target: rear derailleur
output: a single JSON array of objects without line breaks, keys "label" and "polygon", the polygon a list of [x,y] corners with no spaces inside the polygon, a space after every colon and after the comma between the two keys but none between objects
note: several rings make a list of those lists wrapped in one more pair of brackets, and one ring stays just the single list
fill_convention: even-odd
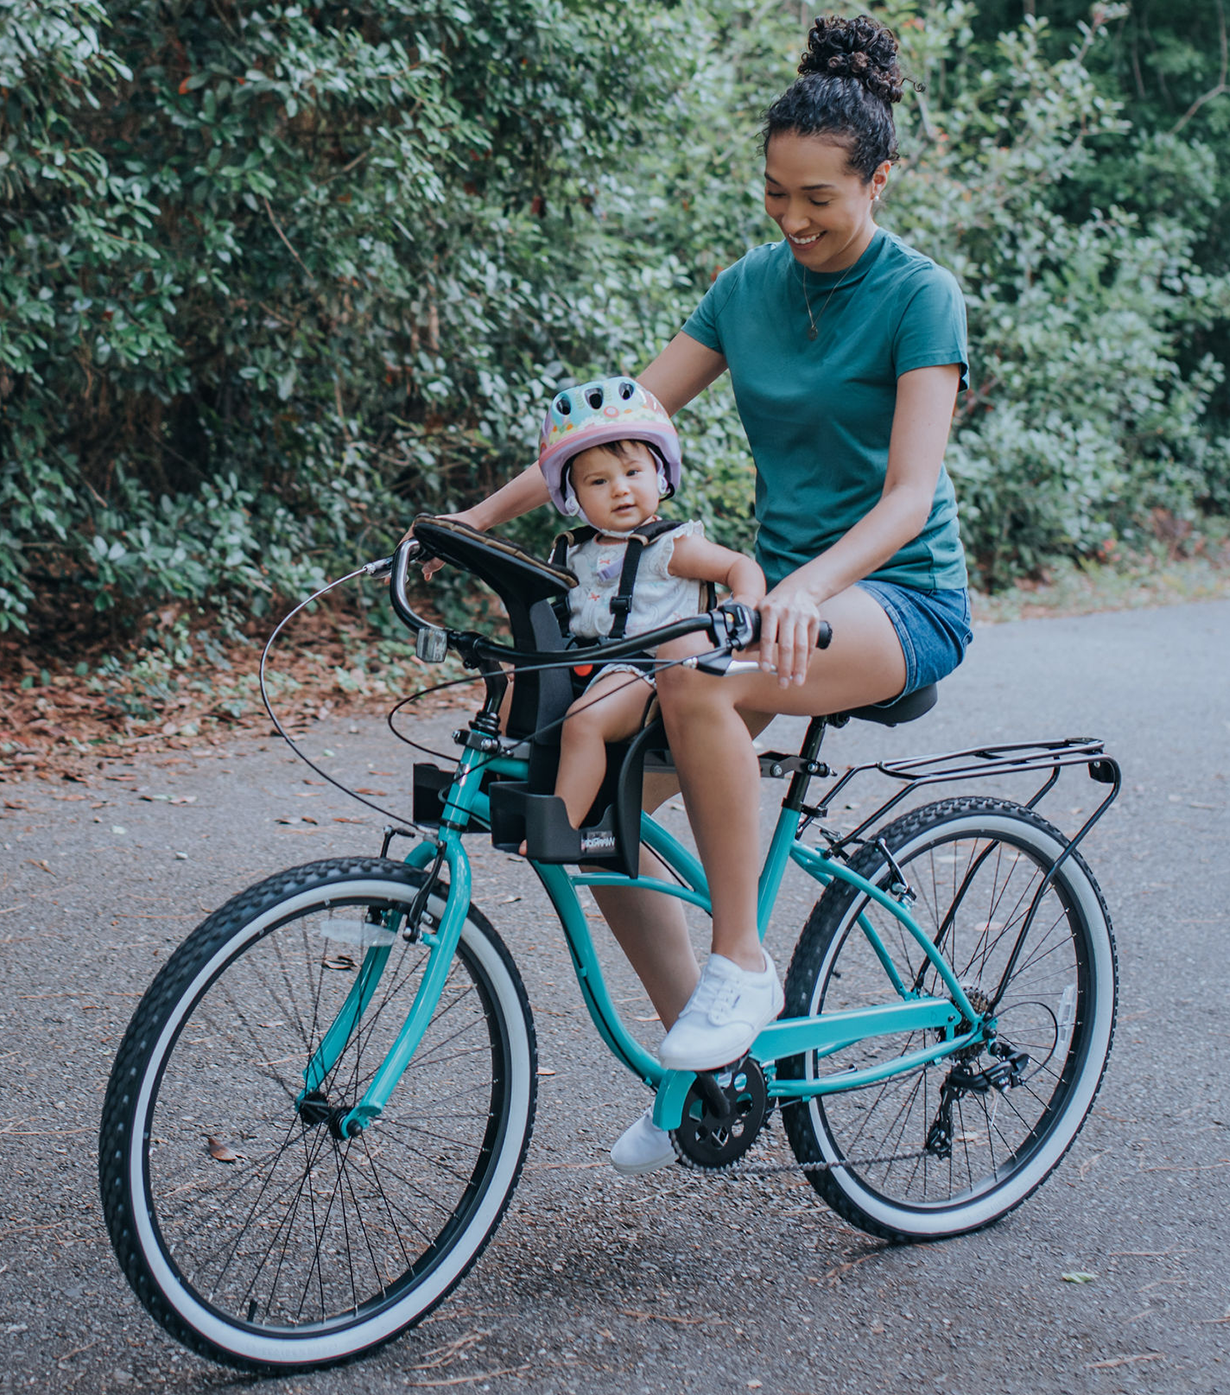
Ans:
[{"label": "rear derailleur", "polygon": [[950,1158],[954,1141],[953,1104],[966,1094],[986,1094],[993,1090],[1001,1092],[1022,1085],[1030,1058],[1027,1052],[1014,1050],[1005,1043],[996,1041],[985,1049],[998,1060],[981,1071],[974,1071],[964,1064],[957,1064],[950,1071],[941,1088],[941,1097],[936,1116],[928,1131],[924,1151],[942,1159]]}]

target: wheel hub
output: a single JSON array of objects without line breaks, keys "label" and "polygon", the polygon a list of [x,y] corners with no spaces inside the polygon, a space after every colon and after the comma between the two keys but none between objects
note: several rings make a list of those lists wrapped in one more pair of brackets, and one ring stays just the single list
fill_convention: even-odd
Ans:
[{"label": "wheel hub", "polygon": [[305,1095],[298,1107],[299,1116],[306,1128],[313,1128],[325,1123],[334,1138],[343,1141],[348,1138],[342,1128],[343,1121],[351,1111],[349,1106],[332,1106],[327,1096],[321,1090],[315,1090]]}]

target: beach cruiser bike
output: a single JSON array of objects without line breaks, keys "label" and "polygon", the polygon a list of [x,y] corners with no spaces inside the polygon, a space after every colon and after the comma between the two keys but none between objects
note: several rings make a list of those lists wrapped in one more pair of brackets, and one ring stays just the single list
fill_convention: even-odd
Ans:
[{"label": "beach cruiser bike", "polygon": [[[585,1004],[609,1051],[655,1092],[654,1115],[684,1161],[701,1170],[754,1169],[749,1150],[774,1109],[811,1187],[848,1222],[888,1241],[933,1240],[981,1229],[1014,1208],[1039,1186],[1070,1148],[1097,1094],[1113,1038],[1117,993],[1116,951],[1104,898],[1076,846],[1119,791],[1120,769],[1097,740],[1072,739],[990,747],[855,767],[837,778],[819,758],[823,735],[852,717],[892,725],[921,716],[936,700],[933,687],[877,707],[812,720],[799,753],[762,755],[762,774],[789,780],[759,881],[762,936],[789,863],[820,883],[785,979],[785,1008],[742,1060],[717,1073],[668,1072],[629,1032],[609,994],[577,891],[630,884],[644,843],[667,873],[638,883],[708,910],[705,874],[696,857],[640,807],[643,774],[671,768],[659,722],[610,752],[608,781],[579,832],[553,794],[560,720],[574,696],[568,668],[600,653],[564,649],[555,606],[576,579],[507,543],[449,520],[420,518],[393,558],[360,570],[391,573],[391,602],[426,658],[454,650],[484,683],[486,701],[461,732],[456,767],[414,766],[414,829],[388,827],[380,856],[319,861],[271,876],[218,909],[177,948],[141,1001],[119,1049],[103,1107],[100,1142],[101,1198],[122,1271],[153,1318],[192,1350],[243,1369],[277,1371],[327,1366],[371,1351],[424,1318],[468,1272],[498,1226],[522,1171],[536,1106],[537,1045],[527,995],[510,952],[472,898],[466,836],[487,837],[514,854],[522,843],[561,924]],[[433,556],[464,569],[494,589],[509,613],[511,647],[472,632],[433,629],[409,607],[407,569]],[[752,612],[731,605],[601,649],[603,659],[706,630],[715,648],[690,662],[720,675],[753,637]],[[1098,809],[1070,839],[1034,809],[1069,765],[1107,787]],[[1026,804],[985,797],[952,797],[882,820],[919,787],[1007,774],[1032,777]],[[864,771],[891,778],[893,794],[848,833],[828,828],[825,807]],[[516,668],[505,729],[497,716]],[[412,840],[402,860],[388,855],[399,838]]]}]

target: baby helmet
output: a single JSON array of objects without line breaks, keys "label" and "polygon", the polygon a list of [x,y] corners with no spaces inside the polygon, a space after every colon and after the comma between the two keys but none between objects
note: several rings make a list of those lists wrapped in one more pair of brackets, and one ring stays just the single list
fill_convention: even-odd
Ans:
[{"label": "baby helmet", "polygon": [[653,394],[629,377],[612,377],[567,388],[556,395],[547,412],[540,435],[539,463],[550,497],[560,511],[571,516],[579,511],[567,477],[567,466],[576,455],[593,446],[624,439],[642,441],[649,445],[659,462],[664,496],[674,493],[680,481],[682,464],[679,440],[669,416]]}]

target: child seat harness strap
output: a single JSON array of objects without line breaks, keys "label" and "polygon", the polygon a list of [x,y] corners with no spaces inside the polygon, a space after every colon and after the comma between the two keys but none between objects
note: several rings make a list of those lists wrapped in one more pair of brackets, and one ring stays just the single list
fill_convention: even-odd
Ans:
[{"label": "child seat harness strap", "polygon": [[[613,620],[609,641],[623,639],[631,608],[636,579],[645,547],[658,538],[683,526],[681,521],[656,519],[646,523],[628,537],[617,593],[609,602]],[[600,534],[592,526],[582,526],[559,534],[554,542],[551,558],[552,567],[565,568],[568,549],[585,544]],[[715,603],[713,583],[705,583],[705,609],[712,609]],[[567,611],[561,615],[561,626],[566,629]]]}]

